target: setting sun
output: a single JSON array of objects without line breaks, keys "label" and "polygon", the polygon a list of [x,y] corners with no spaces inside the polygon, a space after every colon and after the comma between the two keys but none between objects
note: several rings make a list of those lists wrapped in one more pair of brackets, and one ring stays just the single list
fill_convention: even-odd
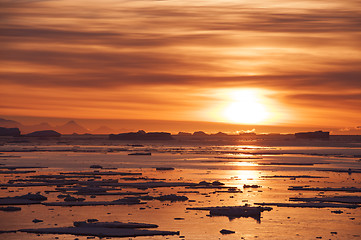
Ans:
[{"label": "setting sun", "polygon": [[264,133],[288,133],[305,129],[330,129],[341,134],[358,134],[361,130],[360,126],[361,84],[360,78],[361,46],[358,42],[361,30],[354,20],[360,18],[359,1],[296,1],[279,0],[275,1],[183,1],[179,0],[165,1],[144,0],[140,1],[114,0],[94,1],[64,0],[52,1],[1,1],[0,14],[6,18],[6,26],[2,26],[0,40],[2,48],[0,58],[0,118],[22,122],[26,125],[42,122],[56,125],[73,120],[79,121],[89,129],[96,130],[103,125],[117,131],[142,129],[154,131],[191,132],[200,130],[208,132],[234,132],[252,130]]},{"label": "setting sun", "polygon": [[255,124],[264,122],[269,117],[269,113],[265,105],[261,103],[261,97],[256,95],[258,94],[252,90],[239,90],[231,94],[231,97],[234,101],[226,107],[224,111],[224,116],[230,121],[236,123],[251,124]]},{"label": "setting sun", "polygon": [[267,107],[265,97],[262,95],[260,90],[250,89],[239,89],[235,90],[227,91],[222,94],[226,102],[223,107],[220,113],[221,117],[228,122],[244,124],[257,124],[264,123],[268,121],[270,117],[270,109]]}]

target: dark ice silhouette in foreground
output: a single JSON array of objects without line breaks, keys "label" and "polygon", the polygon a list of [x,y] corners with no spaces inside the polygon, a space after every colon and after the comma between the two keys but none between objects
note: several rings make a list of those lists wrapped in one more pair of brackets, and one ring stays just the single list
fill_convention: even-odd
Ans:
[{"label": "dark ice silhouette in foreground", "polygon": [[167,171],[174,170],[174,168],[172,167],[156,167],[156,170],[159,171]]},{"label": "dark ice silhouette in foreground", "polygon": [[287,189],[289,190],[302,191],[333,191],[350,192],[361,192],[361,188],[351,187],[342,187],[338,188],[326,187],[311,187],[295,186],[291,186]]},{"label": "dark ice silhouette in foreground", "polygon": [[135,223],[108,222],[100,222],[90,223],[85,221],[83,222],[74,222],[74,227],[43,228],[35,229],[21,229],[18,231],[22,232],[42,234],[62,234],[81,235],[86,236],[109,237],[135,237],[139,236],[172,235],[179,235],[179,231],[164,231],[154,230],[136,229],[139,228],[157,228],[158,226],[153,224]]},{"label": "dark ice silhouette in foreground", "polygon": [[139,202],[141,201],[137,198],[124,198],[120,199],[111,201],[75,201],[55,202],[47,202],[43,203],[43,205],[48,206],[63,206],[67,207],[78,206],[94,206],[105,205],[103,206],[112,205],[128,205],[141,204],[145,204],[145,202]]},{"label": "dark ice silhouette in foreground", "polygon": [[34,173],[37,171],[31,170],[6,170],[4,171],[0,170],[0,174],[25,174],[30,173]]},{"label": "dark ice silhouette in foreground", "polygon": [[310,178],[327,178],[329,177],[319,176],[301,175],[269,175],[267,176],[261,176],[261,178],[290,178],[292,180],[296,180],[297,178],[301,178],[305,179]]},{"label": "dark ice silhouette in foreground", "polygon": [[137,152],[133,153],[129,153],[128,155],[133,156],[138,156],[151,155],[151,153],[149,152]]},{"label": "dark ice silhouette in foreground", "polygon": [[179,201],[187,201],[188,199],[188,197],[184,196],[179,196],[175,194],[171,194],[167,195],[163,195],[156,197],[149,196],[145,196],[139,197],[139,199],[144,200],[151,200],[168,201],[174,202]]},{"label": "dark ice silhouette in foreground", "polygon": [[345,204],[335,203],[317,202],[307,202],[303,203],[254,203],[257,205],[268,206],[287,207],[292,207],[311,208],[349,208],[354,209],[360,207],[361,207],[360,205],[354,204]]},{"label": "dark ice silhouette in foreground", "polygon": [[223,229],[219,232],[223,235],[228,234],[234,234],[235,232],[235,231],[224,229]]},{"label": "dark ice silhouette in foreground", "polygon": [[256,219],[258,223],[259,222],[261,217],[261,212],[267,211],[271,211],[273,209],[270,207],[254,207],[247,205],[243,205],[245,206],[232,206],[210,207],[201,207],[187,208],[187,210],[207,210],[210,212],[210,216],[227,216],[230,220],[235,218],[244,217],[250,217]]},{"label": "dark ice silhouette in foreground", "polygon": [[158,225],[154,224],[138,223],[131,222],[125,223],[116,221],[112,222],[101,222],[77,221],[79,222],[74,222],[74,226],[79,227],[94,227],[113,228],[158,228]]},{"label": "dark ice silhouette in foreground", "polygon": [[350,169],[326,169],[316,170],[318,171],[333,172],[346,173],[350,174],[355,173],[361,173],[361,169],[354,169],[348,168]]},{"label": "dark ice silhouette in foreground", "polygon": [[17,211],[21,211],[21,208],[20,207],[16,207],[8,206],[6,207],[0,207],[0,211],[11,212]]},{"label": "dark ice silhouette in foreground", "polygon": [[85,172],[62,172],[59,174],[64,175],[88,175],[103,176],[101,175],[107,176],[120,175],[118,176],[142,175],[142,173],[140,172],[123,172],[105,171],[98,171],[96,170],[92,172],[87,171]]},{"label": "dark ice silhouette in foreground", "polygon": [[28,194],[20,196],[10,197],[0,198],[0,205],[24,205],[37,204],[41,204],[41,202],[47,200],[47,197],[40,195],[39,193],[35,194],[28,193]]},{"label": "dark ice silhouette in foreground", "polygon": [[320,197],[305,198],[301,197],[293,197],[288,200],[292,201],[313,202],[331,202],[344,203],[357,204],[361,204],[361,196],[324,196]]}]

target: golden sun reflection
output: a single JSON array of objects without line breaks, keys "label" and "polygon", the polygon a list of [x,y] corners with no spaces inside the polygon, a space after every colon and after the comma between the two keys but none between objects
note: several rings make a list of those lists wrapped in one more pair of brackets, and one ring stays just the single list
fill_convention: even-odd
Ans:
[{"label": "golden sun reflection", "polygon": [[236,162],[234,163],[236,167],[237,166],[248,167],[253,166],[258,166],[258,164],[253,162]]},{"label": "golden sun reflection", "polygon": [[259,179],[260,175],[259,176],[259,171],[255,170],[239,170],[235,176],[234,178],[241,180],[242,180],[242,183],[244,183],[244,181],[257,181]]}]

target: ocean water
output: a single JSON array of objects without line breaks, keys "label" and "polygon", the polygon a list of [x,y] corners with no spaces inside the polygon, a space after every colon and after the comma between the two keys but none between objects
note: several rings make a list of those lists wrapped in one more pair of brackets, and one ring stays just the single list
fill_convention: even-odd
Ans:
[{"label": "ocean water", "polygon": [[[354,144],[336,146],[315,141],[301,144],[269,144],[250,142],[240,144],[165,142],[112,142],[101,139],[89,141],[69,140],[64,141],[50,141],[32,140],[21,142],[5,140],[0,148],[0,162],[3,172],[8,166],[23,167],[45,167],[16,170],[35,170],[29,173],[0,173],[1,184],[13,183],[23,183],[37,175],[56,175],[69,172],[107,171],[141,173],[143,178],[153,178],[159,181],[192,183],[220,181],[228,187],[238,188],[241,192],[234,193],[217,189],[190,189],[186,187],[166,187],[142,189],[124,188],[120,191],[142,191],[151,196],[159,196],[169,194],[187,196],[190,200],[176,202],[153,200],[137,205],[91,206],[76,206],[70,207],[37,205],[23,205],[21,211],[13,212],[0,212],[0,231],[25,229],[72,226],[74,221],[82,221],[95,218],[101,221],[113,221],[151,223],[159,225],[159,230],[180,231],[180,235],[136,237],[140,239],[248,239],[361,239],[361,211],[358,204],[353,208],[320,208],[282,207],[272,206],[273,210],[261,212],[261,219],[242,217],[231,219],[225,216],[209,216],[209,211],[186,210],[191,207],[235,206],[247,204],[253,206],[257,203],[293,203],[288,198],[297,197],[350,196],[361,196],[361,192],[323,191],[292,191],[287,189],[291,186],[329,187],[337,188],[346,187],[361,188],[361,160],[361,148]],[[3,185],[0,192],[0,197],[16,196],[39,192],[48,198],[47,202],[63,202],[57,196],[62,193],[56,191],[56,186],[36,186],[18,187]],[[0,234],[0,239],[88,239],[88,236],[81,236],[50,234],[36,234],[17,232]],[[120,183],[143,182],[152,181],[145,179],[123,179],[127,176],[103,176],[99,180],[114,180]],[[82,196],[88,201],[111,201],[124,196],[97,196],[93,198]],[[223,229],[233,230],[235,234],[223,235],[219,232]],[[171,167],[175,170],[162,171],[156,170],[157,167]],[[93,169],[89,167],[94,164],[101,165],[104,169]],[[151,153],[151,155],[127,155],[130,153]],[[259,185],[259,188],[244,188],[244,185]],[[297,178],[297,176],[312,176],[321,178]],[[33,219],[40,219],[44,222],[32,223]],[[342,213],[332,213],[340,209]],[[289,176],[280,178],[275,176]]]}]

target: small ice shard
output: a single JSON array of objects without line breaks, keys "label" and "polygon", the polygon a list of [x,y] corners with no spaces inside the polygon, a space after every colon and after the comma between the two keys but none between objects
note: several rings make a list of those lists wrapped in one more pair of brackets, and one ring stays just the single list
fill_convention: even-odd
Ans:
[{"label": "small ice shard", "polygon": [[161,171],[174,170],[174,168],[172,167],[156,167],[156,170]]},{"label": "small ice shard", "polygon": [[214,186],[221,186],[225,185],[225,184],[219,181],[214,181],[210,184]]},{"label": "small ice shard", "polygon": [[151,155],[151,153],[149,152],[137,152],[133,153],[129,153],[128,155],[138,156],[147,155]]},{"label": "small ice shard", "polygon": [[22,209],[19,207],[15,207],[9,206],[7,207],[0,207],[0,211],[11,212],[15,211],[19,211]]},{"label": "small ice shard", "polygon": [[168,194],[170,195],[165,195],[157,197],[156,198],[157,200],[164,201],[187,201],[188,199],[188,197],[184,196],[180,196],[173,194]]},{"label": "small ice shard", "polygon": [[292,179],[303,178],[307,179],[308,178],[327,178],[329,177],[318,176],[302,175],[270,175],[266,176],[261,176],[261,178],[288,178]]},{"label": "small ice shard", "polygon": [[74,226],[77,227],[82,227],[101,228],[158,228],[158,225],[153,224],[139,223],[130,222],[126,223],[116,221],[112,222],[94,222],[76,221],[78,222],[74,222]]},{"label": "small ice shard", "polygon": [[197,184],[199,185],[211,185],[211,183],[204,181],[202,181]]},{"label": "small ice shard", "polygon": [[295,186],[291,186],[287,189],[289,190],[304,191],[335,191],[352,192],[361,192],[361,188],[351,187],[342,187],[338,188],[326,187],[313,187]]},{"label": "small ice shard", "polygon": [[112,201],[81,201],[61,202],[48,202],[42,203],[43,205],[48,206],[94,206],[105,205],[103,206],[110,205],[124,205],[141,204],[145,204],[142,202],[140,202],[140,200],[136,198],[122,198],[124,199],[120,199]]},{"label": "small ice shard", "polygon": [[64,199],[65,202],[80,202],[85,201],[85,198],[76,198],[69,195],[67,195]]},{"label": "small ice shard", "polygon": [[360,205],[354,204],[349,204],[331,203],[317,202],[311,203],[307,202],[305,203],[254,203],[257,205],[268,206],[287,207],[292,207],[311,208],[352,208],[352,209],[356,208],[361,207]]},{"label": "small ice shard", "polygon": [[199,182],[199,183],[189,187],[196,188],[213,189],[226,188],[230,188],[226,186],[225,185],[225,184],[219,181],[208,182],[207,181],[203,181]]},{"label": "small ice shard", "polygon": [[226,230],[228,229],[223,229],[219,232],[222,234],[234,234],[235,232],[236,231]]},{"label": "small ice shard", "polygon": [[87,219],[87,222],[90,223],[98,222],[100,220],[96,219]]},{"label": "small ice shard", "polygon": [[34,194],[30,193],[27,194],[22,196],[16,197],[18,198],[31,200],[36,201],[43,201],[47,200],[47,197],[43,196],[39,193]]},{"label": "small ice shard", "polygon": [[43,222],[44,221],[39,219],[35,219],[31,221],[35,223]]},{"label": "small ice shard", "polygon": [[0,170],[0,174],[23,174],[30,173],[34,173],[37,171],[31,170],[3,170],[5,171]]},{"label": "small ice shard", "polygon": [[339,210],[334,210],[336,211],[331,211],[332,213],[339,214],[343,213],[343,211]]},{"label": "small ice shard", "polygon": [[97,169],[101,169],[104,168],[100,165],[91,165],[90,168]]},{"label": "small ice shard", "polygon": [[0,234],[9,233],[15,233],[18,231],[13,230],[5,231],[0,230]]},{"label": "small ice shard", "polygon": [[244,183],[243,188],[261,188],[261,186],[257,185],[249,185],[245,184]]}]

